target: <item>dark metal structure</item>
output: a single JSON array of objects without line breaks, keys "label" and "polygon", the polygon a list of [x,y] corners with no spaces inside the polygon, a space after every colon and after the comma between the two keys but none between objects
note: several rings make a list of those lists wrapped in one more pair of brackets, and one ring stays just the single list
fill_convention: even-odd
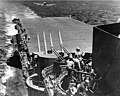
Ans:
[{"label": "dark metal structure", "polygon": [[[28,95],[31,96],[47,96],[46,88],[43,92],[41,89],[39,88],[44,88],[45,87],[44,84],[43,80],[44,80],[43,76],[42,75],[42,70],[47,67],[53,64],[54,60],[55,62],[57,58],[54,54],[45,54],[41,52],[34,52],[35,55],[37,55],[37,63],[36,61],[37,65],[37,76],[32,77],[32,80],[33,84],[31,87],[28,83]],[[28,81],[30,81],[29,79]]]},{"label": "dark metal structure", "polygon": [[118,91],[116,90],[120,88],[120,74],[119,76],[120,70],[120,38],[118,38],[118,37],[120,33],[120,23],[114,23],[116,24],[111,24],[98,26],[93,28],[93,58],[92,56],[93,60],[93,67],[98,75],[102,78],[101,79],[98,83],[97,91],[98,90],[100,90],[96,92],[99,94],[108,94],[116,91]]},{"label": "dark metal structure", "polygon": [[37,68],[37,72],[39,80],[39,81],[43,81],[42,70],[46,67],[52,65],[55,60],[56,62],[57,57],[53,54],[37,54],[38,56]]},{"label": "dark metal structure", "polygon": [[28,96],[47,96],[47,94],[45,92],[39,91],[31,87],[28,87]]}]

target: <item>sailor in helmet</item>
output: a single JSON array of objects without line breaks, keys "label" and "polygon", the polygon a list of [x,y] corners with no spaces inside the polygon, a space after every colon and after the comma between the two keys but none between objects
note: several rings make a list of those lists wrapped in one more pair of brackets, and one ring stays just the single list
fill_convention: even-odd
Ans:
[{"label": "sailor in helmet", "polygon": [[67,62],[67,66],[69,69],[73,69],[74,67],[74,63],[72,54],[70,53],[68,56],[68,60],[65,62]]},{"label": "sailor in helmet", "polygon": [[77,47],[76,50],[76,54],[78,57],[79,59],[81,57],[82,53],[80,47]]},{"label": "sailor in helmet", "polygon": [[74,83],[70,83],[69,86],[69,90],[71,94],[71,96],[74,96],[77,91],[76,84]]},{"label": "sailor in helmet", "polygon": [[74,63],[72,54],[70,53],[68,56],[68,58],[66,62],[67,63],[67,67],[66,68],[68,72],[68,76],[71,78],[72,69],[74,68]]},{"label": "sailor in helmet", "polygon": [[22,25],[19,18],[15,18],[12,20],[13,24],[17,24],[18,26],[22,28]]},{"label": "sailor in helmet", "polygon": [[73,65],[75,65],[75,69],[79,71],[81,70],[80,60],[78,59],[78,55],[76,53],[73,59],[75,64]]}]

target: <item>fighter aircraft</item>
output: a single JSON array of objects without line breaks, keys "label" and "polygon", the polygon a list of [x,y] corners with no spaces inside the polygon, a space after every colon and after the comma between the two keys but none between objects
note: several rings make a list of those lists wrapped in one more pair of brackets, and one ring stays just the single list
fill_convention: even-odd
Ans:
[{"label": "fighter aircraft", "polygon": [[55,4],[48,4],[47,2],[39,3],[34,2],[35,5],[42,6],[48,6],[46,7],[57,5]]}]

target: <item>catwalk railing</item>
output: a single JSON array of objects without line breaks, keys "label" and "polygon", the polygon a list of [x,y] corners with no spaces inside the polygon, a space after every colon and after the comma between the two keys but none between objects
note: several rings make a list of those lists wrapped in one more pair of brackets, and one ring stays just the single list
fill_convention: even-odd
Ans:
[{"label": "catwalk railing", "polygon": [[[61,69],[56,71],[60,71],[58,75],[60,75],[58,77],[54,76],[57,74],[54,72],[54,64],[52,65],[47,67],[42,70],[42,75],[44,78],[44,82],[46,86],[47,86],[46,82],[47,84],[46,79],[47,78],[51,75],[55,75],[52,77],[56,77],[50,80],[54,80],[55,82],[53,85],[55,89],[53,89],[59,91],[62,95],[66,95],[66,94],[65,90],[61,87],[61,81],[64,77],[66,74],[67,76],[66,65],[59,65],[60,68]],[[48,92],[49,94],[49,96],[50,96],[50,92]],[[49,89],[47,91],[51,91]],[[49,81],[48,79],[47,81]]]}]

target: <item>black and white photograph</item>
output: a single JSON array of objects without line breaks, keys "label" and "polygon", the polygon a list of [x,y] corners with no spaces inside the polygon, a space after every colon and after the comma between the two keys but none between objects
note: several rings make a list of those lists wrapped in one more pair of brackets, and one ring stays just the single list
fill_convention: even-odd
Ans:
[{"label": "black and white photograph", "polygon": [[120,0],[0,0],[0,96],[120,96],[120,32]]}]

